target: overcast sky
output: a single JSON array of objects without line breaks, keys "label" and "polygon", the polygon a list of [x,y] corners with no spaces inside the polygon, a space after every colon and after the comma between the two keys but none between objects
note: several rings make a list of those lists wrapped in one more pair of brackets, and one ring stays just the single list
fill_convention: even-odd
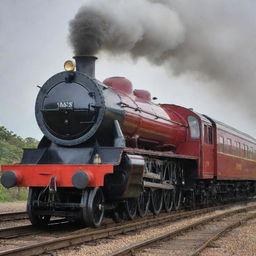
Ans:
[{"label": "overcast sky", "polygon": [[[41,85],[51,76],[57,72],[63,71],[63,64],[66,59],[70,59],[74,55],[71,47],[68,42],[68,28],[69,22],[74,16],[79,8],[86,0],[67,1],[61,0],[1,0],[0,13],[0,123],[22,137],[33,137],[40,139],[42,134],[36,123],[34,115],[34,105],[38,90],[37,85]],[[158,97],[158,102],[176,104],[188,107],[192,107],[195,111],[203,113],[235,127],[256,137],[255,122],[241,105],[247,99],[242,99],[237,102],[223,95],[223,91],[212,90],[201,81],[197,80],[195,76],[183,75],[173,77],[160,67],[153,66],[146,61],[142,59],[135,63],[127,57],[122,56],[114,58],[101,54],[97,62],[96,75],[98,79],[102,80],[110,76],[124,76],[131,80],[135,89],[148,89],[152,95]],[[212,82],[213,88],[215,82]]]}]

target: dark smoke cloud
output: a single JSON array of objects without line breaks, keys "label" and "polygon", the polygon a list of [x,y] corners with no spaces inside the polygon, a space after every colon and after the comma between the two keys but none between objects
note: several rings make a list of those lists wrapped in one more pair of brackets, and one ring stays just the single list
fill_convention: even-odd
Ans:
[{"label": "dark smoke cloud", "polygon": [[122,0],[99,0],[91,2],[79,10],[75,18],[70,22],[70,39],[76,54],[96,54],[100,52],[107,52],[111,54],[128,54],[135,59],[143,57],[153,64],[162,65],[170,72],[177,75],[191,74],[205,82],[205,86],[212,85],[211,80],[217,86],[219,91],[229,96],[229,100],[234,98],[244,107],[250,110],[254,119],[255,112],[256,50],[256,0],[196,0],[192,1],[172,0],[153,0],[149,1],[143,0],[130,1]]},{"label": "dark smoke cloud", "polygon": [[[130,53],[134,58],[141,57],[145,57],[152,61],[159,61],[160,57],[164,57],[165,53],[174,49],[184,41],[185,31],[177,13],[162,3],[152,3],[145,0],[133,1],[98,0],[94,1],[80,9],[74,19],[70,24],[70,40],[74,48],[76,54],[96,54],[100,51],[107,51],[115,54]],[[164,32],[168,26],[168,31]]]}]

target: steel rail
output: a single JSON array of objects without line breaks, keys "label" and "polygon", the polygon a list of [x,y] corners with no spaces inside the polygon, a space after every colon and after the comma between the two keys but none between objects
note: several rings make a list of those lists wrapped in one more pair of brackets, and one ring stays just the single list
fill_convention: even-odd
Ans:
[{"label": "steel rail", "polygon": [[[0,256],[7,255],[28,256],[32,255],[36,255],[48,252],[54,250],[63,248],[99,239],[106,238],[113,235],[122,234],[127,232],[139,230],[145,228],[151,227],[171,221],[187,217],[195,216],[196,213],[201,214],[216,210],[222,207],[210,207],[212,208],[201,209],[190,212],[184,212],[177,214],[170,215],[166,215],[162,217],[152,217],[147,219],[143,219],[140,221],[130,222],[109,227],[96,229],[91,231],[87,228],[72,232],[71,234],[58,238],[50,239],[47,241],[36,243],[31,244],[7,250],[1,251]],[[246,211],[243,209],[251,209],[252,207],[256,208],[256,204],[255,206],[251,206],[237,210],[235,211]]]},{"label": "steel rail", "polygon": [[[255,204],[254,206],[249,206],[241,208],[234,210],[232,210],[222,213],[196,221],[193,223],[177,229],[173,231],[167,232],[161,235],[139,242],[133,244],[127,247],[121,249],[111,254],[108,255],[110,256],[115,256],[134,255],[136,251],[142,250],[142,249],[151,245],[167,239],[171,239],[181,234],[197,227],[201,225],[204,225],[214,220],[238,213],[245,212],[256,209],[256,208]],[[220,232],[212,237],[207,241],[190,256],[195,256],[197,255],[213,241],[215,240],[224,233],[228,231],[230,228],[235,227],[242,223],[243,222],[253,218],[256,218],[256,213],[254,213],[244,218],[243,219],[231,224],[227,227],[223,228]]]},{"label": "steel rail", "polygon": [[8,239],[18,237],[22,235],[23,236],[31,234],[34,234],[35,230],[32,225],[28,224],[30,225],[25,225],[13,227],[8,228],[0,229],[0,239]]},{"label": "steel rail", "polygon": [[0,213],[0,222],[7,221],[12,221],[17,220],[28,219],[28,215],[27,212],[23,211],[18,211],[20,212],[14,212]]},{"label": "steel rail", "polygon": [[[6,228],[0,229],[0,239],[10,239],[18,237],[32,235],[40,233],[46,230],[46,226],[44,229],[37,228],[30,224],[26,225],[21,225],[19,226]],[[56,219],[49,222],[48,227],[52,227],[58,225],[67,225],[68,223],[68,221],[64,219]]]},{"label": "steel rail", "polygon": [[[0,229],[0,239],[10,239],[18,237],[25,236],[32,234],[37,234],[43,232],[41,231],[46,231],[46,228],[42,229],[33,227],[33,225],[29,224],[27,225],[22,225],[14,227],[11,227]],[[196,211],[188,212],[176,212],[172,214],[168,214],[167,218],[170,218],[170,215],[174,221],[176,219],[189,217],[193,215],[201,212],[201,210],[194,210]],[[61,224],[68,224],[66,223],[68,222],[63,219],[58,219],[50,222],[49,227],[50,225]],[[112,225],[113,227],[113,223],[106,222],[103,226],[106,227]],[[148,215],[146,218],[151,219],[156,217],[153,215]],[[212,210],[212,208],[206,208],[205,211],[208,211],[207,212]],[[167,214],[163,213],[161,218],[165,218]],[[138,218],[134,220],[134,222],[142,220]],[[79,228],[78,230],[72,232],[79,232]],[[216,207],[213,208],[216,209]]]},{"label": "steel rail", "polygon": [[244,223],[252,219],[256,218],[256,213],[254,213],[247,216],[225,227],[220,231],[211,237],[206,241],[193,253],[189,256],[196,256],[202,251],[209,246],[212,242],[216,240],[223,235],[228,232],[229,232],[234,229],[240,226]]}]

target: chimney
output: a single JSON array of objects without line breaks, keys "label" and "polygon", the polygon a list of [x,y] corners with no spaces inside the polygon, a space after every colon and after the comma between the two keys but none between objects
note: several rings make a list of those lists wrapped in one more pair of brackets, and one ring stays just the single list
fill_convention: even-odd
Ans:
[{"label": "chimney", "polygon": [[77,56],[72,57],[75,59],[76,63],[76,70],[89,76],[93,78],[95,78],[95,62],[97,58],[98,57],[93,56],[81,55]]}]

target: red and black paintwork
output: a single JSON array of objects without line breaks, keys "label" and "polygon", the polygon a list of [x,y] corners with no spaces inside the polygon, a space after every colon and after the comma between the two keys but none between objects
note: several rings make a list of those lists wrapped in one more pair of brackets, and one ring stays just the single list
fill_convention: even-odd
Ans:
[{"label": "red and black paintwork", "polygon": [[[94,199],[100,204],[116,210],[119,201],[123,202],[130,218],[134,215],[131,199],[138,198],[143,193],[150,194],[152,207],[156,214],[160,212],[162,205],[159,201],[164,200],[166,211],[170,210],[173,203],[177,209],[181,201],[188,204],[198,201],[203,204],[210,198],[218,200],[234,193],[238,196],[255,194],[256,168],[256,140],[249,136],[206,116],[180,106],[165,104],[160,105],[152,103],[150,92],[143,90],[134,90],[130,81],[122,77],[107,78],[102,84],[94,78],[94,57],[76,57],[77,70],[58,73],[49,79],[41,88],[36,101],[36,116],[38,124],[44,135],[37,149],[25,149],[21,165],[3,165],[1,183],[7,188],[15,186],[31,187],[28,207],[32,224],[49,220],[44,216],[65,216],[82,218],[85,224],[98,226],[102,219],[102,205],[99,209],[97,222],[93,219]],[[47,187],[52,197],[41,196]],[[244,152],[237,146],[244,145]],[[171,203],[166,202],[166,194]],[[185,200],[181,200],[181,191]]]}]

